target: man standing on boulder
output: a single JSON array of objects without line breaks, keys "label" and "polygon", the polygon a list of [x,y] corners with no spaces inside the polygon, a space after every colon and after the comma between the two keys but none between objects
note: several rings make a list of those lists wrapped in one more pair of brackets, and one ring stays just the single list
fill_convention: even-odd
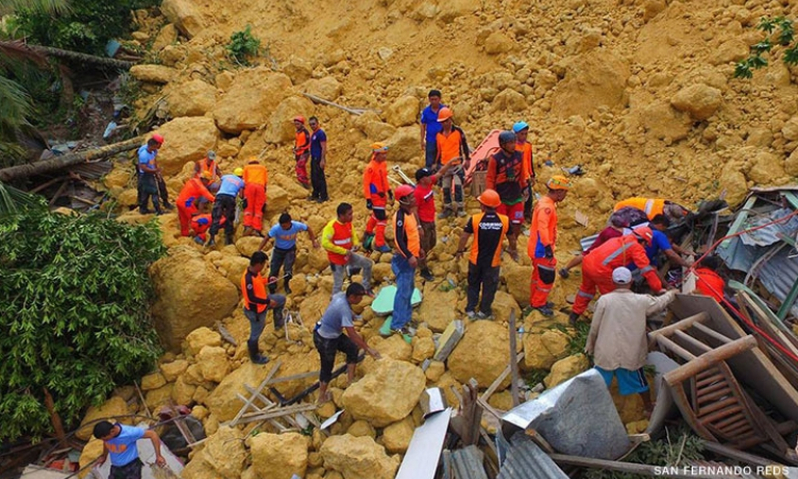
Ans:
[{"label": "man standing on boulder", "polygon": [[155,213],[159,215],[162,214],[159,202],[159,189],[157,176],[161,170],[157,165],[156,160],[157,154],[165,139],[159,134],[155,133],[147,142],[138,149],[137,154],[138,192],[138,200],[139,210],[141,214],[149,214],[153,212],[147,208],[149,199],[151,199]]},{"label": "man standing on boulder", "polygon": [[[284,289],[286,294],[290,294],[291,290],[289,286],[290,279],[292,278],[293,268],[296,256],[296,244],[297,234],[302,231],[307,231],[314,248],[319,248],[319,243],[314,233],[310,227],[304,223],[292,220],[291,216],[287,213],[282,213],[278,219],[278,223],[271,228],[268,233],[259,246],[258,250],[261,251],[265,248],[271,238],[275,238],[275,245],[272,255],[270,266],[269,276],[276,278],[282,266],[284,269]],[[277,283],[273,282],[269,284],[269,293],[276,293]]]},{"label": "man standing on boulder", "polygon": [[309,125],[312,131],[310,147],[311,163],[311,182],[313,190],[310,199],[317,202],[322,203],[328,200],[327,186],[325,172],[327,153],[327,137],[325,132],[320,128],[318,118],[314,116],[309,118]]},{"label": "man standing on boulder", "polygon": [[296,130],[295,139],[295,145],[293,149],[296,162],[295,170],[298,182],[305,188],[309,190],[310,186],[308,176],[307,165],[310,155],[310,135],[305,126],[305,118],[301,115],[293,118],[293,122]]},{"label": "man standing on boulder", "polygon": [[314,344],[319,353],[321,361],[319,395],[318,403],[323,403],[330,400],[327,389],[332,376],[336,352],[340,351],[346,354],[347,378],[349,385],[353,382],[355,369],[358,359],[358,348],[363,349],[376,360],[381,358],[379,352],[368,346],[361,336],[354,329],[352,306],[360,303],[367,290],[359,283],[351,283],[345,292],[337,292],[320,320],[315,326],[313,336]]},{"label": "man standing on boulder", "polygon": [[489,158],[486,176],[486,188],[494,190],[498,193],[501,199],[497,212],[508,217],[511,225],[508,237],[508,253],[514,261],[519,262],[517,247],[517,242],[523,220],[523,190],[527,184],[526,172],[523,165],[523,156],[516,148],[516,135],[510,131],[502,131],[499,136],[500,150]]},{"label": "man standing on boulder", "polygon": [[386,245],[385,236],[385,230],[387,226],[387,217],[386,208],[388,200],[393,204],[394,198],[388,181],[386,160],[387,156],[388,146],[382,143],[376,143],[371,146],[372,150],[371,159],[363,173],[363,190],[367,208],[373,212],[367,221],[363,244],[367,250],[373,249],[383,254],[392,250]]},{"label": "man standing on boulder", "polygon": [[322,233],[322,246],[327,252],[334,278],[332,295],[341,292],[347,267],[363,270],[363,284],[366,289],[366,295],[373,296],[370,288],[372,269],[374,263],[371,259],[355,253],[359,246],[357,237],[353,233],[353,208],[351,204],[345,203],[340,203],[337,208],[337,218],[329,222],[325,227]]},{"label": "man standing on boulder", "polygon": [[445,175],[451,167],[457,166],[458,162],[450,161],[442,167],[438,174],[434,174],[429,168],[421,168],[415,172],[416,185],[414,192],[418,218],[420,223],[422,233],[421,242],[421,247],[426,253],[424,258],[419,258],[420,276],[427,281],[433,281],[434,277],[428,267],[427,258],[430,252],[435,246],[437,242],[436,223],[435,225],[436,212],[433,185],[438,182],[439,175]]},{"label": "man standing on boulder", "polygon": [[244,271],[241,281],[241,289],[244,300],[244,314],[250,322],[250,334],[247,344],[251,361],[256,364],[266,364],[270,358],[259,355],[258,340],[265,326],[265,318],[269,309],[273,309],[273,319],[275,331],[284,326],[283,315],[283,309],[286,299],[284,295],[267,294],[267,280],[260,275],[266,264],[267,256],[261,251],[257,251],[252,254],[249,267]]},{"label": "man standing on boulder", "polygon": [[444,106],[441,102],[441,92],[433,88],[428,95],[429,105],[422,110],[420,122],[420,136],[421,148],[425,153],[425,168],[432,168],[438,155],[436,139],[437,133],[442,129],[442,125],[438,121],[438,117],[440,110]]},{"label": "man standing on boulder", "polygon": [[219,188],[218,182],[221,177],[221,173],[217,163],[217,156],[214,150],[209,150],[204,159],[198,160],[195,164],[195,176],[202,177],[206,172],[209,176],[209,189],[213,192]]},{"label": "man standing on boulder", "polygon": [[220,227],[222,217],[226,218],[224,224],[226,238],[226,244],[233,244],[234,240],[234,228],[236,204],[236,198],[243,196],[244,182],[241,178],[244,173],[243,169],[239,167],[234,170],[234,175],[224,175],[221,179],[221,183],[212,212],[212,222],[209,233],[208,247],[215,247],[215,236],[218,232]]},{"label": "man standing on boulder", "polygon": [[262,237],[263,217],[267,197],[268,169],[260,163],[257,158],[252,157],[243,169],[244,193],[244,204],[245,204],[243,216],[244,231],[243,236],[257,235]]},{"label": "man standing on boulder", "polygon": [[[443,219],[456,213],[458,216],[465,217],[463,190],[464,170],[468,169],[470,161],[468,145],[465,134],[462,129],[454,125],[452,120],[453,114],[449,108],[442,107],[438,113],[438,121],[442,126],[442,130],[436,135],[437,148],[436,169],[453,162],[458,165],[453,169],[441,174],[441,178],[443,193],[443,209],[438,218]],[[454,189],[454,205],[452,201],[452,189]],[[458,166],[462,162],[462,167]]]}]

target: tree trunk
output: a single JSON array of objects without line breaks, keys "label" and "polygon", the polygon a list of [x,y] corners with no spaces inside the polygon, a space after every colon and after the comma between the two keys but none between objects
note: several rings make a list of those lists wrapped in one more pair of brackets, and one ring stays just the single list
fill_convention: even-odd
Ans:
[{"label": "tree trunk", "polygon": [[5,45],[14,48],[26,48],[38,53],[54,57],[98,65],[118,69],[128,70],[137,63],[133,62],[118,60],[111,58],[97,56],[66,50],[50,47],[28,44],[23,44],[20,42],[12,42],[2,41],[0,45]]},{"label": "tree trunk", "polygon": [[138,148],[144,141],[144,137],[140,136],[125,141],[104,146],[94,149],[71,153],[50,159],[11,167],[0,170],[0,181],[7,182],[60,169],[66,167],[110,156]]}]

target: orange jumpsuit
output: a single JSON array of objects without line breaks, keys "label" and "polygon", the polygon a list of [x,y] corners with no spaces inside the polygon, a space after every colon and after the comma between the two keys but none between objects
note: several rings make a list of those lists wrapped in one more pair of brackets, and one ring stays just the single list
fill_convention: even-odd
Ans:
[{"label": "orange jumpsuit", "polygon": [[372,213],[367,222],[366,229],[366,235],[374,234],[374,247],[380,247],[385,245],[385,230],[387,226],[387,218],[386,209],[388,194],[390,190],[387,173],[387,162],[376,162],[373,155],[371,160],[364,171],[363,180],[363,191],[365,199],[371,201],[372,207]]},{"label": "orange jumpsuit", "polygon": [[294,150],[296,162],[295,171],[298,181],[305,187],[309,187],[310,183],[307,170],[307,165],[310,155],[310,135],[306,128],[303,127],[295,133],[295,145]]},{"label": "orange jumpsuit", "polygon": [[258,164],[249,164],[244,167],[243,179],[245,184],[244,194],[247,204],[243,214],[243,223],[245,227],[250,227],[258,231],[262,230],[262,222],[266,198],[266,187],[268,180],[268,171],[265,166]]},{"label": "orange jumpsuit", "polygon": [[634,263],[639,269],[653,291],[658,291],[662,289],[662,284],[654,268],[650,263],[643,246],[638,243],[638,239],[634,234],[612,238],[585,256],[582,265],[582,282],[580,286],[572,309],[573,313],[580,315],[585,312],[597,288],[602,295],[612,292],[615,288],[612,278],[612,273],[615,268]]},{"label": "orange jumpsuit", "polygon": [[[530,306],[537,308],[545,306],[556,276],[556,259],[553,255],[557,236],[557,214],[555,201],[548,196],[543,196],[535,206],[531,224],[530,238],[528,242],[528,254],[533,264],[532,278],[530,286]],[[548,246],[552,253],[551,259],[546,257],[546,250]]]},{"label": "orange jumpsuit", "polygon": [[198,211],[196,204],[198,199],[202,197],[213,203],[215,198],[208,190],[199,178],[193,177],[187,181],[177,198],[176,202],[181,230],[181,236],[189,236],[191,219]]},{"label": "orange jumpsuit", "polygon": [[624,207],[633,207],[645,212],[650,221],[656,216],[664,213],[664,209],[666,201],[665,199],[654,199],[639,197],[633,197],[619,202],[615,205],[613,210],[616,211]]},{"label": "orange jumpsuit", "polygon": [[724,293],[725,283],[724,279],[711,269],[705,268],[697,268],[694,272],[696,276],[696,291],[707,296],[713,297],[717,302],[722,304]]},{"label": "orange jumpsuit", "polygon": [[[200,214],[192,217],[191,222],[191,228],[200,239],[204,242],[206,241],[206,233],[210,227],[212,223],[212,214]],[[226,220],[223,215],[220,220],[220,226],[224,226]]]}]

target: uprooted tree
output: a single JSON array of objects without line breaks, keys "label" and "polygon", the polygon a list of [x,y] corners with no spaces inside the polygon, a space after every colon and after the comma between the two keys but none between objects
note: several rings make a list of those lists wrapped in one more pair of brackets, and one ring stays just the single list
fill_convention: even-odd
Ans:
[{"label": "uprooted tree", "polygon": [[[73,426],[88,405],[101,403],[117,385],[129,383],[151,369],[161,351],[149,312],[153,293],[147,272],[149,265],[164,253],[157,225],[153,223],[134,226],[107,219],[104,215],[72,216],[50,213],[43,206],[0,218],[0,309],[0,350],[4,356],[0,364],[0,442],[28,436],[35,438],[48,435],[59,418],[69,427]],[[53,415],[46,406],[48,395],[54,399]]]}]

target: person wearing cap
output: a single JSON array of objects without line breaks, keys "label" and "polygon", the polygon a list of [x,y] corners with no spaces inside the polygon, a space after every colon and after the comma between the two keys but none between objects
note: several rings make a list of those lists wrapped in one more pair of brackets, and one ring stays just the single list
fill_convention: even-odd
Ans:
[{"label": "person wearing cap", "polygon": [[244,236],[248,236],[252,235],[263,236],[261,231],[263,226],[263,216],[266,205],[267,195],[268,171],[266,167],[259,162],[257,158],[252,157],[243,169],[244,193],[244,210],[243,214]]},{"label": "person wearing cap", "polygon": [[642,275],[648,283],[651,290],[659,294],[665,292],[655,269],[650,263],[645,251],[644,245],[651,245],[653,234],[650,228],[645,226],[636,229],[630,234],[611,239],[584,257],[582,267],[582,281],[576,296],[569,319],[571,324],[575,325],[579,317],[586,311],[590,301],[594,298],[596,289],[602,294],[610,293],[614,288],[612,280],[612,272],[618,267],[633,263],[639,268]]},{"label": "person wearing cap", "polygon": [[494,190],[498,193],[501,199],[501,203],[497,209],[498,213],[508,217],[511,225],[508,235],[508,253],[514,261],[519,262],[517,247],[517,242],[523,220],[523,191],[527,184],[526,172],[523,165],[523,154],[516,150],[516,135],[511,131],[502,131],[499,136],[500,150],[489,157],[486,178],[486,188]]},{"label": "person wearing cap", "polygon": [[[464,172],[469,166],[470,161],[469,148],[465,134],[462,129],[453,124],[453,113],[448,107],[442,107],[438,113],[438,121],[443,127],[436,137],[437,146],[436,169],[440,169],[442,165],[446,165],[450,163],[455,163],[457,167],[441,174],[441,184],[443,191],[443,209],[439,216],[440,219],[446,218],[456,213],[460,217],[465,217],[463,192]],[[454,189],[454,206],[452,202],[452,189]],[[463,167],[458,166],[463,161]]]},{"label": "person wearing cap", "polygon": [[144,438],[149,439],[152,443],[155,454],[155,464],[159,466],[166,466],[166,461],[161,452],[161,440],[155,431],[143,428],[124,425],[103,420],[95,424],[92,436],[103,441],[103,451],[94,464],[98,466],[103,465],[109,456],[111,460],[110,479],[141,479],[143,464],[139,456],[139,452],[137,448],[137,440]]},{"label": "person wearing cap", "polygon": [[368,250],[373,249],[382,253],[391,252],[385,241],[385,230],[387,226],[387,218],[386,207],[389,199],[392,204],[394,199],[388,180],[386,161],[388,146],[382,143],[373,143],[371,147],[372,153],[371,158],[363,174],[363,191],[367,208],[372,212],[367,222],[363,241],[364,247]]},{"label": "person wearing cap", "polygon": [[181,236],[189,237],[192,217],[199,213],[198,206],[198,201],[200,197],[212,203],[215,199],[213,195],[207,188],[209,182],[206,174],[201,178],[194,176],[188,180],[182,189],[176,200],[179,220],[181,232]]},{"label": "person wearing cap", "polygon": [[396,188],[396,198],[399,203],[399,210],[393,214],[393,221],[395,252],[392,257],[391,268],[396,277],[396,292],[394,299],[392,318],[388,328],[383,327],[380,333],[385,336],[393,332],[408,334],[406,326],[410,321],[412,316],[412,296],[414,289],[414,278],[419,259],[425,257],[425,253],[420,244],[420,227],[414,214],[415,200],[412,186],[404,184]]},{"label": "person wearing cap", "polygon": [[249,266],[244,272],[241,279],[241,290],[243,295],[244,305],[243,311],[250,323],[250,334],[247,344],[250,358],[253,364],[264,364],[270,361],[268,357],[262,356],[259,352],[258,341],[265,327],[265,321],[267,313],[271,309],[273,313],[274,330],[284,327],[283,310],[286,300],[285,296],[267,293],[267,279],[260,275],[266,264],[267,256],[263,251],[255,251],[252,255]]},{"label": "person wearing cap", "polygon": [[559,269],[559,276],[566,280],[570,274],[570,270],[582,264],[583,258],[588,254],[603,244],[610,239],[622,236],[623,234],[623,230],[626,225],[618,220],[618,218],[611,217],[610,220],[611,224],[602,230],[590,246],[580,254],[571,259],[564,268]]},{"label": "person wearing cap", "polygon": [[437,157],[437,144],[436,137],[438,132],[442,129],[442,125],[438,121],[438,116],[441,109],[446,106],[441,103],[442,95],[438,89],[431,89],[428,94],[429,105],[422,110],[420,121],[420,138],[421,148],[425,155],[425,168],[432,168]]},{"label": "person wearing cap", "polygon": [[[257,249],[261,251],[266,247],[271,238],[275,238],[275,246],[272,254],[269,273],[269,277],[277,277],[281,267],[284,268],[284,289],[287,295],[292,292],[289,285],[293,272],[293,267],[296,257],[296,242],[298,233],[306,230],[314,248],[318,249],[320,245],[313,231],[307,224],[293,220],[289,213],[283,212],[278,219],[278,223],[270,229]],[[275,294],[277,286],[276,282],[271,282],[269,286],[269,291]]]},{"label": "person wearing cap", "polygon": [[305,126],[305,118],[301,115],[293,118],[293,122],[296,130],[295,135],[295,145],[293,149],[296,163],[295,168],[297,179],[304,188],[309,189],[310,185],[307,169],[307,163],[310,157],[311,137]]},{"label": "person wearing cap", "polygon": [[[468,219],[461,235],[456,254],[457,259],[461,258],[465,250],[469,237],[474,236],[470,251],[467,280],[468,280],[466,315],[471,319],[488,319],[492,317],[492,305],[499,282],[502,244],[509,228],[509,220],[505,215],[497,213],[497,208],[502,204],[499,194],[491,189],[487,189],[477,198],[481,205],[482,212],[472,216]],[[480,288],[483,292],[480,302]]]},{"label": "person wearing cap", "polygon": [[209,181],[208,190],[214,193],[218,191],[221,174],[217,161],[217,155],[214,150],[209,150],[207,153],[205,158],[198,160],[195,164],[195,176],[199,178],[203,177],[207,177]]},{"label": "person wearing cap", "polygon": [[347,268],[363,270],[363,283],[367,295],[374,296],[370,289],[372,270],[374,263],[371,259],[356,253],[359,247],[358,237],[354,235],[352,222],[353,218],[353,206],[348,203],[340,203],[336,210],[337,218],[330,221],[323,230],[321,244],[327,253],[333,275],[333,281],[332,296],[341,291]]},{"label": "person wearing cap", "polygon": [[313,339],[315,347],[319,353],[321,366],[319,374],[319,404],[329,401],[330,397],[327,389],[332,376],[336,353],[340,351],[346,354],[347,378],[349,384],[353,383],[355,370],[358,360],[358,350],[362,349],[375,359],[381,359],[380,353],[368,345],[365,341],[356,331],[353,324],[354,314],[352,310],[353,306],[359,304],[367,293],[367,289],[360,283],[354,282],[348,286],[346,292],[336,292],[326,310],[314,328]]},{"label": "person wearing cap", "polygon": [[446,174],[451,167],[456,166],[456,162],[448,162],[435,175],[430,168],[422,168],[417,170],[415,174],[416,184],[414,191],[416,206],[416,210],[421,228],[421,247],[426,253],[425,257],[419,259],[420,276],[427,281],[433,281],[434,277],[428,267],[428,259],[429,253],[435,246],[437,242],[436,223],[435,224],[436,212],[433,187],[437,182],[440,175]]},{"label": "person wearing cap", "polygon": [[522,152],[523,161],[523,165],[527,179],[527,184],[524,190],[524,217],[527,221],[531,221],[533,212],[532,204],[534,199],[533,186],[536,175],[534,170],[532,144],[527,140],[529,129],[528,123],[524,121],[519,121],[514,124],[512,129],[516,136],[516,150]]},{"label": "person wearing cap", "polygon": [[545,316],[553,316],[553,303],[547,301],[551,291],[556,275],[555,245],[557,238],[557,203],[562,202],[565,198],[571,186],[570,182],[563,176],[555,175],[546,182],[548,193],[539,200],[534,209],[531,225],[530,238],[527,244],[528,255],[532,261],[533,268],[530,289],[530,306]]},{"label": "person wearing cap", "polygon": [[595,366],[609,388],[614,376],[617,380],[619,392],[623,396],[639,394],[643,401],[646,411],[650,414],[653,409],[648,386],[643,370],[648,352],[648,340],[646,332],[646,317],[666,308],[675,299],[675,291],[670,291],[658,297],[645,294],[637,294],[631,291],[632,271],[622,266],[614,269],[611,275],[614,290],[602,295],[598,300],[585,347],[585,352],[592,355]]},{"label": "person wearing cap", "polygon": [[207,246],[211,247],[215,246],[215,236],[220,229],[222,216],[225,220],[224,224],[226,245],[233,244],[234,240],[234,230],[236,203],[236,198],[243,196],[245,183],[242,179],[244,172],[243,168],[235,168],[233,175],[224,175],[221,179],[221,183],[212,211],[212,224],[210,228]]},{"label": "person wearing cap", "polygon": [[326,179],[325,172],[327,153],[327,137],[325,132],[320,128],[318,118],[314,116],[309,118],[309,125],[312,132],[310,142],[311,170],[311,177],[312,193],[309,199],[317,202],[322,203],[328,200],[327,184]]},{"label": "person wearing cap", "polygon": [[151,200],[155,213],[159,215],[162,214],[159,201],[159,189],[157,176],[160,172],[156,159],[158,152],[162,145],[164,140],[162,136],[156,133],[143,145],[137,151],[137,170],[138,180],[137,185],[139,210],[141,214],[149,214],[153,212],[147,208],[149,200]]}]

